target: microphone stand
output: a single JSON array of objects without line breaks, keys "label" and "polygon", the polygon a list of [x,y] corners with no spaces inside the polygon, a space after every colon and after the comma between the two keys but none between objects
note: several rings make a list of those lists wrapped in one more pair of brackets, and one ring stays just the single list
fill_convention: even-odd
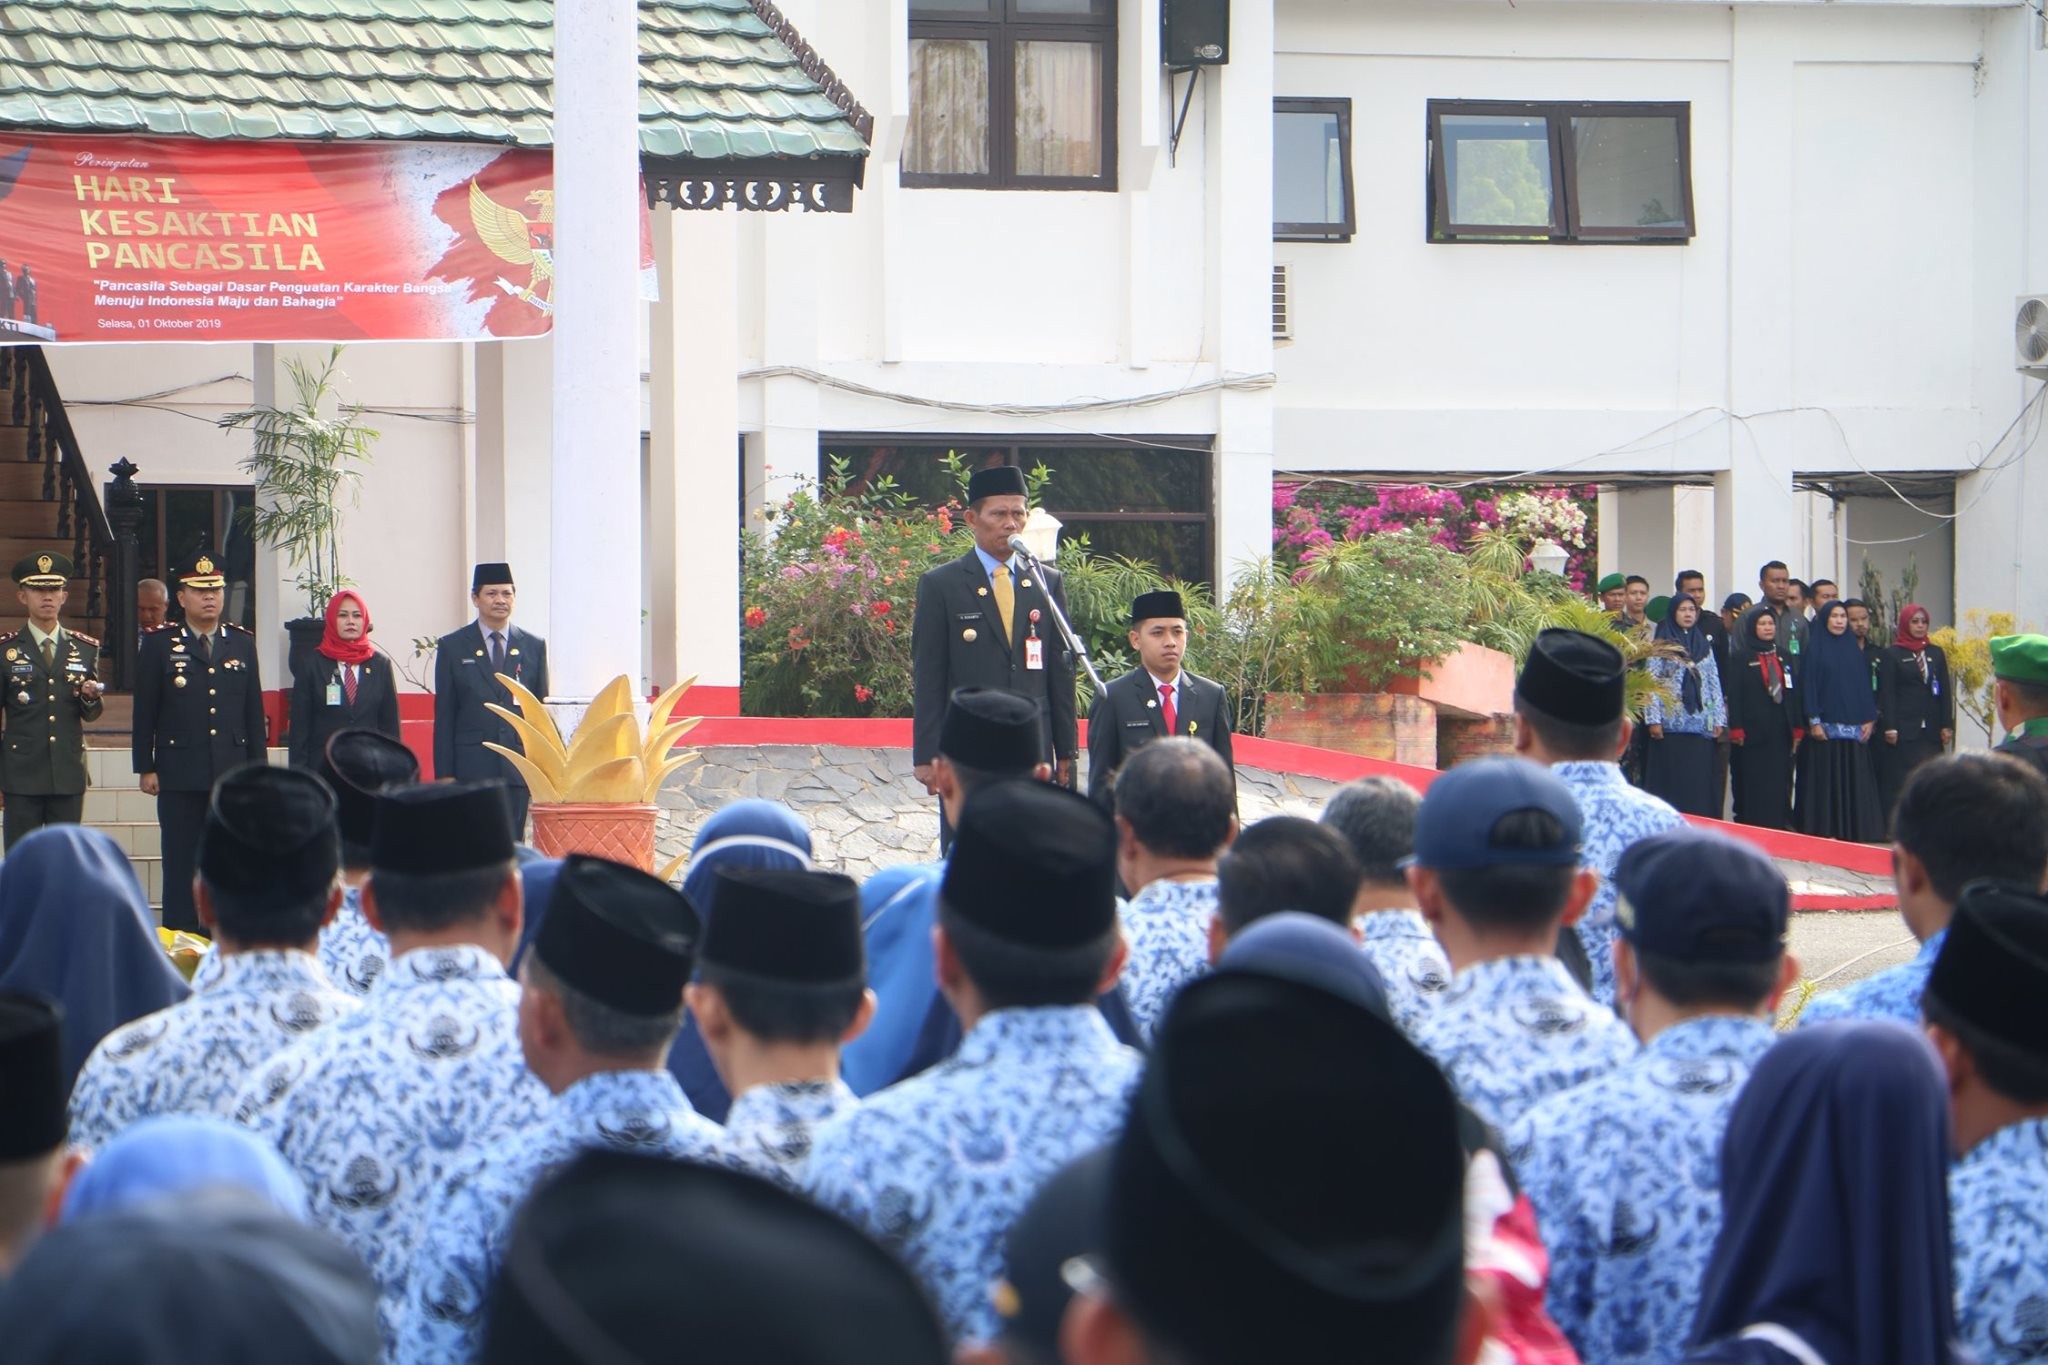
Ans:
[{"label": "microphone stand", "polygon": [[1054,596],[1046,579],[1044,566],[1030,550],[1021,537],[1012,537],[1008,545],[1039,575],[1041,583],[1046,583],[1045,596],[1054,620],[1069,653],[1078,659],[1088,678],[1096,696],[1104,694],[1105,686],[1090,659],[1087,648],[1072,627]]}]

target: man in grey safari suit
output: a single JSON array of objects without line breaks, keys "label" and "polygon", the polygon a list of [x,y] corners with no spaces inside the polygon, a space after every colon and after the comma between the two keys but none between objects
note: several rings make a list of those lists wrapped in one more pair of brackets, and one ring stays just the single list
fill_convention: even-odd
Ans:
[{"label": "man in grey safari suit", "polygon": [[[913,685],[913,761],[916,778],[936,794],[932,770],[948,700],[956,689],[978,687],[1012,692],[1038,705],[1056,782],[1071,787],[1078,734],[1073,665],[1052,618],[1052,602],[1066,606],[1059,571],[1046,569],[1043,576],[1010,550],[1008,539],[1022,531],[1029,510],[1023,470],[1006,465],[978,470],[970,477],[965,518],[976,547],[962,558],[926,571],[919,580],[912,641]],[[950,846],[950,830],[942,815],[941,844]]]},{"label": "man in grey safari suit", "polygon": [[511,724],[487,709],[489,702],[516,709],[511,692],[496,681],[499,675],[510,677],[544,699],[549,691],[545,640],[510,624],[517,592],[507,563],[478,564],[473,571],[472,598],[478,613],[476,621],[437,640],[435,669],[434,778],[464,781],[496,780],[505,783],[515,841],[523,838],[531,795],[524,780],[507,760],[482,746],[489,741],[523,754],[522,744]]},{"label": "man in grey safari suit", "polygon": [[1088,794],[1106,809],[1111,808],[1114,775],[1132,753],[1150,741],[1170,735],[1191,737],[1209,744],[1233,771],[1231,707],[1222,687],[1183,668],[1188,639],[1183,600],[1176,591],[1142,593],[1132,604],[1129,642],[1139,656],[1140,665],[1108,684],[1090,708],[1088,744],[1089,763]]}]

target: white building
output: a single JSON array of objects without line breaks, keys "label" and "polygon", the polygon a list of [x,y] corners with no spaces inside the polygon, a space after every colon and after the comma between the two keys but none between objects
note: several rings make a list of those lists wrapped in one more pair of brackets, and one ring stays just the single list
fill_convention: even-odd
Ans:
[{"label": "white building", "polygon": [[[718,688],[740,680],[736,537],[741,518],[839,452],[861,473],[915,471],[948,446],[1053,465],[1052,510],[1095,542],[1208,574],[1267,549],[1276,470],[1453,480],[1501,476],[1603,484],[1603,563],[1659,579],[1696,565],[1715,594],[1748,589],[1767,558],[1852,585],[1866,550],[1893,581],[1910,553],[1936,621],[1982,606],[2048,625],[2048,578],[2030,528],[2048,524],[2048,483],[2022,457],[2044,421],[2041,381],[2014,368],[2014,299],[2048,291],[2048,59],[2041,18],[2019,0],[1710,3],[1700,0],[1235,0],[1226,63],[1191,78],[1165,69],[1158,0],[997,0],[977,19],[968,0],[786,0],[781,9],[876,117],[866,180],[851,214],[656,213],[664,301],[650,309],[645,583],[650,682],[696,671]],[[347,359],[353,397],[379,410],[384,433],[346,544],[389,649],[462,622],[469,562],[508,557],[526,585],[571,575],[594,592],[617,591],[620,565],[564,561],[549,542],[549,343],[354,347]],[[104,346],[51,351],[73,424],[95,464],[129,455],[153,484],[234,486],[244,441],[190,420],[244,405],[276,380],[274,347]],[[1548,225],[1484,240],[1533,205]],[[546,633],[546,594],[529,591],[521,618]],[[267,618],[294,614],[263,588]]]}]

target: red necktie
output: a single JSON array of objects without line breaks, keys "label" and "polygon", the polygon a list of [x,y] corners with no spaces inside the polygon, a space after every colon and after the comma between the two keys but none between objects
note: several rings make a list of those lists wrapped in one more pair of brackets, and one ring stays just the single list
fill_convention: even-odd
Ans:
[{"label": "red necktie", "polygon": [[354,665],[345,665],[343,673],[344,690],[347,703],[351,708],[355,704],[357,692],[357,673]]},{"label": "red necktie", "polygon": [[1161,684],[1159,688],[1161,699],[1161,709],[1166,734],[1170,736],[1176,732],[1177,717],[1173,699],[1174,684]]}]

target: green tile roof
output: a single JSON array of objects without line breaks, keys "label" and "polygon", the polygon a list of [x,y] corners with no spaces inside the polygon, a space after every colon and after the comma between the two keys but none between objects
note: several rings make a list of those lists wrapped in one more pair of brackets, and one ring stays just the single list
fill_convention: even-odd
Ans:
[{"label": "green tile roof", "polygon": [[[7,0],[0,36],[0,126],[56,131],[243,139],[430,139],[549,146],[552,0]],[[865,156],[871,124],[859,106],[765,0],[640,0],[640,139],[645,156],[713,160]]]}]

